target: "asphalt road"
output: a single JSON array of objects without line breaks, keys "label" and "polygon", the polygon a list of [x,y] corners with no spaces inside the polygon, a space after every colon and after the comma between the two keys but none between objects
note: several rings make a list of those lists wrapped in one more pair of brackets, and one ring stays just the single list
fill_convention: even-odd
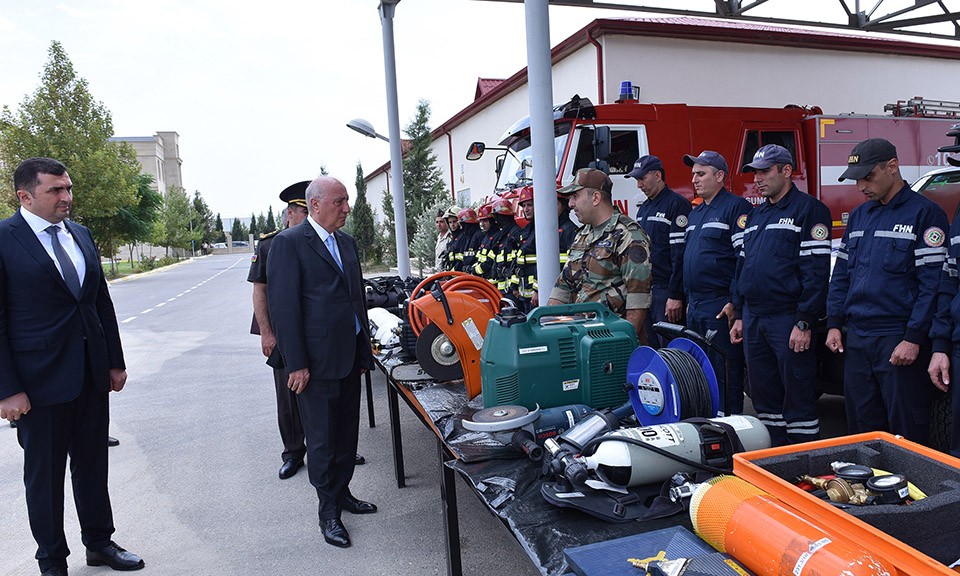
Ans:
[{"label": "asphalt road", "polygon": [[[375,502],[381,510],[375,515],[344,517],[354,545],[345,551],[325,544],[317,528],[316,497],[304,470],[286,482],[277,478],[281,452],[271,374],[260,352],[259,338],[249,334],[252,288],[246,281],[248,255],[211,256],[111,285],[120,323],[129,376],[125,390],[111,397],[111,432],[122,444],[111,449],[110,487],[117,529],[115,541],[146,559],[145,575],[418,575],[446,573],[435,438],[402,406],[407,487],[398,491],[394,480],[383,375],[374,373],[377,428],[369,429],[363,412],[359,447],[369,463],[358,468],[351,488],[358,497]],[[0,425],[0,576],[36,575],[35,546],[27,524],[22,481],[22,456],[14,430]],[[460,480],[459,505],[465,574],[537,574],[520,547]],[[68,481],[65,528],[71,549],[70,574],[83,576],[110,573],[110,569],[86,567]]]}]

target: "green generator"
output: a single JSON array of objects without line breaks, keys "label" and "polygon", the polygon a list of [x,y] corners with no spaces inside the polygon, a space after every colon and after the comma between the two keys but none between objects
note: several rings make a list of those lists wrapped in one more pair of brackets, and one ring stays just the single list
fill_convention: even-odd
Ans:
[{"label": "green generator", "polygon": [[628,360],[638,344],[633,325],[597,302],[538,307],[527,316],[506,310],[489,321],[481,352],[481,375],[484,406],[520,405],[529,409],[557,407],[573,404],[586,404],[596,409],[621,406],[628,398],[625,386]]}]

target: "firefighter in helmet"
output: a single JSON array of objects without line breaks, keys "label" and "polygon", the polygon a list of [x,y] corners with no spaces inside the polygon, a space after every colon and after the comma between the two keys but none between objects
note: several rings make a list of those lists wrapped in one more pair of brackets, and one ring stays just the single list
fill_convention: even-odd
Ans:
[{"label": "firefighter in helmet", "polygon": [[495,284],[495,280],[493,274],[496,261],[496,246],[500,239],[502,231],[493,214],[493,207],[492,202],[481,206],[478,212],[479,225],[484,234],[479,248],[477,252],[475,262],[470,272]]},{"label": "firefighter in helmet", "polygon": [[458,246],[458,252],[456,256],[457,261],[454,269],[458,271],[467,272],[471,272],[476,259],[476,255],[484,235],[482,230],[480,229],[476,211],[471,208],[465,208],[459,212],[458,216],[460,225],[461,235],[461,240]]},{"label": "firefighter in helmet", "polygon": [[495,201],[492,206],[492,213],[501,231],[499,241],[494,248],[495,254],[495,264],[493,270],[493,276],[496,286],[501,293],[506,294],[509,289],[509,281],[513,274],[513,270],[515,254],[515,249],[519,242],[521,228],[518,225],[515,219],[515,213],[511,201],[502,198]]},{"label": "firefighter in helmet", "polygon": [[521,191],[518,201],[518,206],[527,220],[527,224],[521,230],[519,234],[519,240],[514,250],[514,270],[510,280],[509,292],[521,310],[525,312],[539,305],[536,274],[537,262],[534,214],[534,199],[532,187],[526,187]]}]

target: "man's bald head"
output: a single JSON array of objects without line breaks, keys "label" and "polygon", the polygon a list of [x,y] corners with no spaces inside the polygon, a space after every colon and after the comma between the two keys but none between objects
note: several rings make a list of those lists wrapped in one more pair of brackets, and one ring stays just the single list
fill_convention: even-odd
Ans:
[{"label": "man's bald head", "polygon": [[305,195],[311,216],[322,228],[331,233],[345,225],[346,218],[350,211],[349,196],[345,187],[338,179],[328,176],[321,176],[311,182],[308,186]]}]

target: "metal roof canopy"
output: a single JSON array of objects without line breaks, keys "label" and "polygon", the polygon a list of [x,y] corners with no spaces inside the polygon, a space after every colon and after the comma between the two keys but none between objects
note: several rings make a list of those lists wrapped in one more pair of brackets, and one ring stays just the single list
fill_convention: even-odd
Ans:
[{"label": "metal roof canopy", "polygon": [[[608,9],[748,21],[760,23],[770,23],[822,27],[867,32],[878,32],[954,40],[960,40],[960,12],[950,10],[946,5],[949,0],[910,0],[905,7],[877,13],[886,0],[877,0],[869,10],[862,10],[861,0],[854,0],[852,9],[849,0],[835,0],[846,16],[847,22],[784,18],[758,15],[755,9],[764,4],[773,4],[773,0],[713,0],[714,11],[695,10],[658,6],[642,0],[623,0],[616,2],[593,0],[549,0],[550,5],[602,9]],[[952,24],[953,34],[948,34],[912,28],[948,22]],[[795,8],[798,4],[792,0],[780,0],[780,5],[791,5]],[[523,0],[482,0],[500,2],[523,3]],[[887,7],[893,2],[887,1]]]}]

